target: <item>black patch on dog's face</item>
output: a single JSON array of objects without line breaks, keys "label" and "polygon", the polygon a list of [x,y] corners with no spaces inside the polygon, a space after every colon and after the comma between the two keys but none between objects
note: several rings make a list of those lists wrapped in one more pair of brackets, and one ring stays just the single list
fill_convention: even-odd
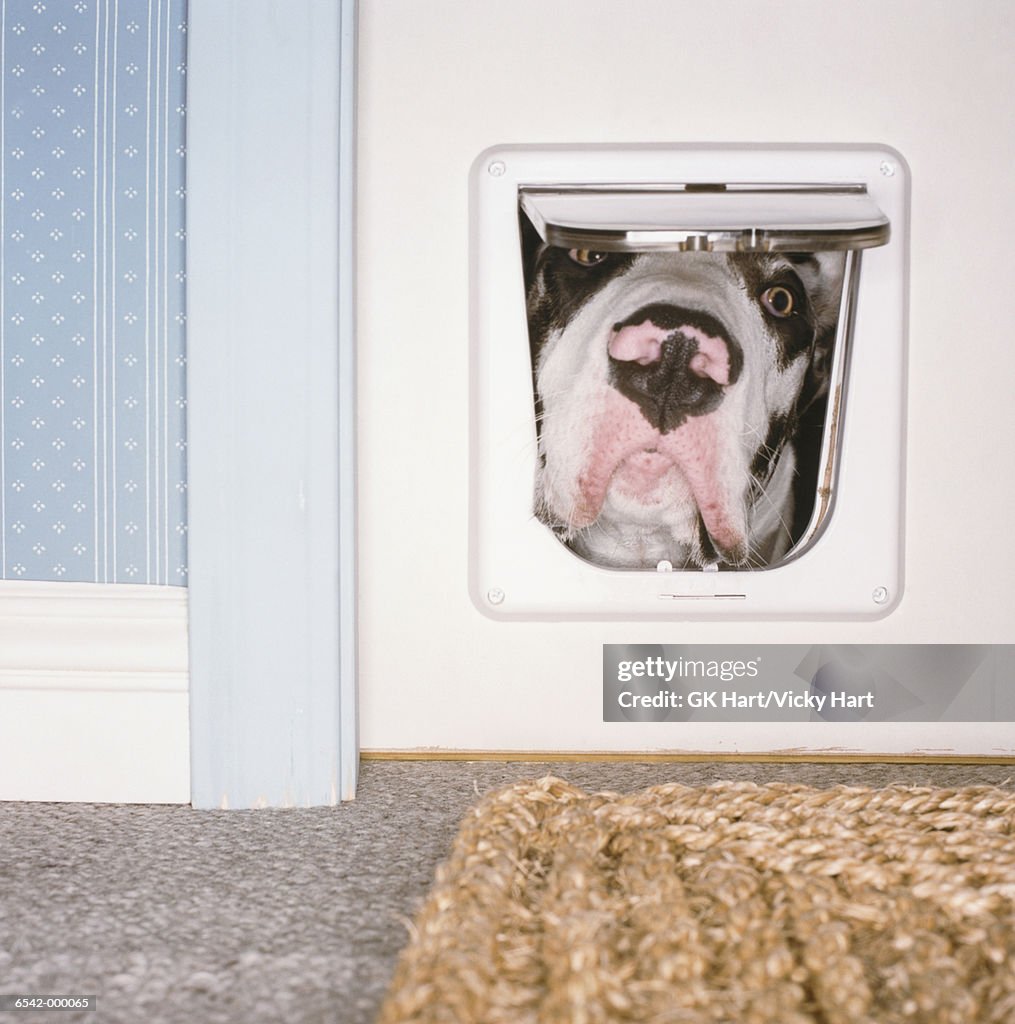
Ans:
[{"label": "black patch on dog's face", "polygon": [[774,417],[769,426],[769,430],[764,442],[756,451],[750,469],[751,476],[761,484],[765,483],[771,476],[783,447],[793,432],[793,418],[786,415]]},{"label": "black patch on dog's face", "polygon": [[716,563],[720,559],[716,551],[703,519],[699,513],[697,520],[697,524],[698,544],[704,560],[709,563]]},{"label": "black patch on dog's face", "polygon": [[[765,317],[773,327],[777,343],[777,363],[780,370],[786,370],[797,357],[812,350],[817,330],[816,316],[805,285],[793,267],[815,259],[811,254],[787,254],[785,259],[766,258],[754,253],[730,254],[729,260],[736,266],[743,278],[750,293],[756,297]],[[766,310],[760,298],[768,290],[777,287],[786,289],[793,297],[793,312],[787,316],[776,316]]]},{"label": "black patch on dog's face", "polygon": [[[588,300],[603,288],[609,280],[619,275],[631,264],[634,256],[621,253],[602,254],[606,257],[591,267],[580,265],[571,258],[568,250],[545,245],[524,212],[519,211],[525,290],[529,297],[528,316],[533,368],[537,366],[540,352],[551,331],[561,330],[571,322]],[[533,286],[541,277],[542,287],[537,291]]]},{"label": "black patch on dog's face", "polygon": [[792,434],[789,440],[795,449],[797,470],[793,483],[793,529],[794,543],[802,535],[810,520],[816,503],[821,483],[819,478],[822,470],[820,458],[823,442],[827,409],[827,396],[823,395],[800,412],[792,426]]},{"label": "black patch on dog's face", "polygon": [[[582,266],[570,258],[568,250],[546,245],[524,212],[519,209],[519,216],[524,282],[526,292],[534,406],[538,433],[543,415],[543,401],[537,378],[540,355],[551,332],[565,328],[582,308],[610,279],[619,275],[630,265],[634,257],[617,253],[606,254],[603,260],[593,266]],[[534,286],[541,279],[541,288],[537,290]],[[541,461],[545,461],[545,453],[540,453]]]}]

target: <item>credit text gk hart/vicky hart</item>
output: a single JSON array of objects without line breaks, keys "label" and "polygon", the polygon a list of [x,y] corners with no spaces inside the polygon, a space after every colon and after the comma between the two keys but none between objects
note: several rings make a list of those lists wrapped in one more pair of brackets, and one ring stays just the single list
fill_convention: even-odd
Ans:
[{"label": "credit text gk hart/vicky hart", "polygon": [[770,690],[751,693],[716,690],[699,690],[682,693],[664,689],[653,694],[640,694],[625,690],[618,695],[617,701],[619,706],[626,709],[638,708],[749,709],[810,709],[821,713],[827,706],[832,709],[874,709],[874,693],[869,691],[863,694],[851,694],[842,691],[823,694],[808,691]]}]

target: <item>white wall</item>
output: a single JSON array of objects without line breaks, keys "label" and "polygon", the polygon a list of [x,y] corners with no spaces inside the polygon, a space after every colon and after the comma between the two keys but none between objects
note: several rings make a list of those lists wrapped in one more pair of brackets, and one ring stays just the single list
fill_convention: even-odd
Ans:
[{"label": "white wall", "polygon": [[[1015,640],[1008,580],[1015,578],[1015,552],[1009,524],[1015,493],[1009,410],[1015,363],[1008,226],[1015,221],[1013,97],[1015,25],[1003,0],[963,6],[926,0],[717,2],[666,0],[497,0],[362,0],[360,41],[359,266],[360,711],[362,748],[589,749],[724,747],[724,737],[601,723],[602,643],[818,643],[1009,642]],[[906,589],[900,608],[881,622],[720,623],[498,623],[482,617],[467,593],[468,481],[468,170],[477,153],[494,143],[595,142],[880,142],[896,147],[911,165],[912,195]],[[959,746],[954,725],[940,736],[884,737],[875,750]],[[741,746],[781,745],[768,733]]]}]

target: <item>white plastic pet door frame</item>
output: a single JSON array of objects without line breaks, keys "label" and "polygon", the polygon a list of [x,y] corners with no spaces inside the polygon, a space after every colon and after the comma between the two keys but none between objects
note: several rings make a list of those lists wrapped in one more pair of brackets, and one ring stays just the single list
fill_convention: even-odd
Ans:
[{"label": "white plastic pet door frame", "polygon": [[332,804],[355,793],[358,758],[355,693],[354,383],[352,258],[355,2],[223,0],[190,6],[188,98],[188,403],[192,800],[199,807],[298,806]]},{"label": "white plastic pet door frame", "polygon": [[[908,192],[908,169],[899,154],[883,147],[660,147],[504,147],[482,153],[472,170],[473,364],[471,593],[478,608],[492,617],[707,618],[876,618],[889,613],[901,597],[903,582],[903,464]],[[533,482],[538,455],[518,221],[520,207],[548,244],[588,251],[642,252],[654,250],[764,252],[846,251],[847,267],[829,401],[829,423],[821,458],[835,489],[825,487],[806,537],[786,559],[760,571],[621,571],[591,564],[566,549],[533,514]]]}]

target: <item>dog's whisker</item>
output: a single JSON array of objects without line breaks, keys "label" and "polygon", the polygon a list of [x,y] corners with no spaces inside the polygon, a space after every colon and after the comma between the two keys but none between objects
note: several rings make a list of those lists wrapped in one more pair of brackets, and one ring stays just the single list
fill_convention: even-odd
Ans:
[{"label": "dog's whisker", "polygon": [[785,519],[781,505],[772,498],[767,487],[760,481],[751,476],[751,485],[756,491],[758,498],[764,498],[768,503],[778,522],[780,528],[790,543],[794,540],[792,527]]}]

